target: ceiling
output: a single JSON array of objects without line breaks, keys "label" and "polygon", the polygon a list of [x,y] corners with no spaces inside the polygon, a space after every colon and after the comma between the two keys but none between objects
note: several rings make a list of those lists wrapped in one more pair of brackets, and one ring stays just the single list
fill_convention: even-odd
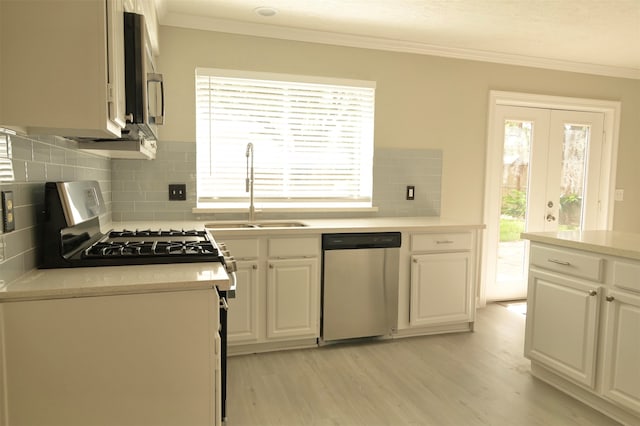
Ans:
[{"label": "ceiling", "polygon": [[[160,25],[174,26],[313,42],[461,58],[640,79],[640,0],[156,0]],[[255,13],[255,8],[267,6],[278,12],[269,18]]]}]

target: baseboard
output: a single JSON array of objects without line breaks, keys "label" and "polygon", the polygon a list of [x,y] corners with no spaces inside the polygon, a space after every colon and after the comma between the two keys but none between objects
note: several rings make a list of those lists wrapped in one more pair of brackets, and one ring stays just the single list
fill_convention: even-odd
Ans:
[{"label": "baseboard", "polygon": [[443,325],[408,328],[399,330],[391,337],[398,338],[411,337],[429,335],[460,332],[468,332],[473,331],[474,322],[466,322],[464,323],[459,323]]},{"label": "baseboard", "polygon": [[257,353],[261,353],[285,350],[303,349],[317,347],[318,343],[316,338],[312,338],[306,339],[284,341],[241,344],[229,344],[227,348],[227,355],[229,356],[244,355]]},{"label": "baseboard", "polygon": [[534,377],[556,388],[609,417],[627,426],[635,426],[640,424],[640,415],[636,415],[604,399],[593,391],[584,388],[560,376],[536,362],[531,361],[531,372]]}]

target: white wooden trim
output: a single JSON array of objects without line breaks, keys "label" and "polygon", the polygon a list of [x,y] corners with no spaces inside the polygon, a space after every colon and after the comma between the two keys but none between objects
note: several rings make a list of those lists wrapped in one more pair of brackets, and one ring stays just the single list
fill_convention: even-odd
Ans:
[{"label": "white wooden trim", "polygon": [[502,160],[502,140],[497,141],[493,124],[496,116],[496,106],[500,105],[519,106],[535,108],[556,109],[604,113],[604,130],[601,179],[601,199],[608,199],[608,207],[602,214],[597,228],[611,230],[613,226],[614,199],[621,106],[621,102],[608,100],[590,99],[490,90],[489,94],[485,180],[484,222],[487,226],[483,240],[483,250],[479,296],[479,306],[486,306],[486,290],[489,271],[488,262],[494,257],[489,249],[491,236],[495,234],[496,230],[490,219],[495,212],[495,206],[499,204],[499,184],[501,175],[499,165]]},{"label": "white wooden trim", "polygon": [[[6,363],[4,333],[4,314],[3,305],[0,303],[0,426],[8,426],[9,423],[8,401],[6,377],[7,373]],[[0,280],[0,287],[4,287],[4,281]]]}]

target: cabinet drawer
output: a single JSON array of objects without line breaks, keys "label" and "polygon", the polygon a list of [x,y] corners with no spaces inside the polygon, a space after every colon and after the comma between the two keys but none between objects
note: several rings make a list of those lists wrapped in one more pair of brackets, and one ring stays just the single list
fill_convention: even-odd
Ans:
[{"label": "cabinet drawer", "polygon": [[640,292],[640,263],[625,262],[616,260],[613,266],[613,285],[622,288],[633,291]]},{"label": "cabinet drawer", "polygon": [[602,282],[604,259],[598,256],[585,254],[563,249],[558,249],[536,245],[532,245],[530,252],[530,264],[546,269],[598,282]]},{"label": "cabinet drawer", "polygon": [[218,242],[224,243],[229,251],[231,255],[237,259],[254,259],[258,257],[259,251],[259,239],[222,239]]},{"label": "cabinet drawer", "polygon": [[307,238],[271,238],[268,242],[268,257],[307,257],[318,256],[320,252],[320,243],[319,238],[311,237]]},{"label": "cabinet drawer", "polygon": [[411,236],[411,251],[439,251],[462,250],[471,250],[472,246],[472,237],[471,233],[436,233],[432,234],[416,234]]}]

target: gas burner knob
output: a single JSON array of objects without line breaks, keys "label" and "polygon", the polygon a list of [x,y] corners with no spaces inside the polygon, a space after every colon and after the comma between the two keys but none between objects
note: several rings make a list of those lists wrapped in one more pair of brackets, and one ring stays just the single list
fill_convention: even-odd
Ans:
[{"label": "gas burner knob", "polygon": [[218,245],[218,246],[221,251],[225,251],[228,252],[228,250],[226,244],[222,242],[220,242],[216,244]]},{"label": "gas burner knob", "polygon": [[234,256],[224,257],[225,263],[225,265],[227,272],[236,272],[237,270],[237,265]]}]

